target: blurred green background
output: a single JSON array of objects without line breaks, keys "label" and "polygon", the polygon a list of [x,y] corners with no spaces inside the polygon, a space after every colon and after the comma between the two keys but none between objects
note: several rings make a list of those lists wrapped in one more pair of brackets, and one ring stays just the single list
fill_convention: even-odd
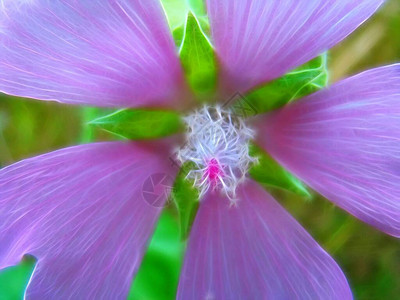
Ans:
[{"label": "blurred green background", "polygon": [[[382,233],[359,221],[320,197],[308,202],[292,194],[277,190],[274,195],[336,260],[346,274],[356,299],[400,299],[400,244],[398,240]],[[81,108],[56,103],[44,102],[0,96],[0,167],[31,156],[79,143],[82,139],[81,124],[84,114]],[[343,42],[329,52],[330,81],[334,82],[344,77],[372,67],[400,61],[400,0],[389,0],[385,6],[371,19]],[[4,273],[0,278],[0,299],[11,299],[2,293],[5,289],[17,283],[2,280]],[[15,274],[16,278],[21,274]]]}]

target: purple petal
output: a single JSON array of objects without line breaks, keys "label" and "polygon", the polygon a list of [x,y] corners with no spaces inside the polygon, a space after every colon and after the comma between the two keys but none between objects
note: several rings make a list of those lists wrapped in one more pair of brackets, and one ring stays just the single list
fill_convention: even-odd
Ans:
[{"label": "purple petal", "polygon": [[128,0],[110,1],[98,0],[76,1],[56,0],[10,1],[0,3],[0,91],[8,94],[45,100],[54,100],[67,103],[101,106],[114,106],[165,105],[176,100],[178,90],[182,82],[181,68],[175,52],[175,47],[163,12],[158,0]]},{"label": "purple petal", "polygon": [[271,116],[264,117],[258,140],[265,149],[287,168],[324,196],[362,220],[393,236],[400,237],[400,64],[373,69],[337,83],[330,88],[317,93],[290,105],[285,109]]},{"label": "purple petal", "polygon": [[[132,278],[140,263],[148,239],[166,197],[163,193],[157,206],[151,206],[143,194],[149,187],[149,176],[159,173],[170,176],[174,175],[166,158],[165,149],[161,144],[125,144],[117,142],[85,145],[64,149],[16,163],[0,171],[0,268],[16,264],[26,252],[38,257],[38,263],[27,291],[29,299],[116,299],[126,297]],[[164,150],[162,156],[156,148]]]},{"label": "purple petal", "polygon": [[192,230],[178,290],[178,299],[351,299],[352,295],[344,275],[335,262],[290,215],[265,191],[256,183],[250,181],[239,187],[238,194],[239,202],[237,207],[229,207],[229,201],[224,197],[214,194],[209,194],[200,205]]},{"label": "purple petal", "polygon": [[261,83],[278,77],[313,58],[336,44],[357,28],[361,24],[382,4],[383,0],[284,0],[276,1],[254,0],[207,0],[213,38],[224,73],[224,83],[228,89],[243,92]]}]

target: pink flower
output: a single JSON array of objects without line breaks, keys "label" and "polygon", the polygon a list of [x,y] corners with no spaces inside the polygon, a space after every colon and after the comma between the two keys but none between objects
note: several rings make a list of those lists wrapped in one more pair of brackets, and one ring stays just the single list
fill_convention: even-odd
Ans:
[{"label": "pink flower", "polygon": [[[317,191],[351,214],[393,236],[400,237],[400,65],[392,65],[368,71],[338,83],[260,119],[253,135],[234,127],[224,128],[233,134],[224,140],[207,144],[222,156],[209,158],[204,172],[197,177],[204,194],[191,233],[178,290],[178,299],[263,299],[267,298],[348,299],[352,297],[346,278],[335,262],[312,238],[268,193],[245,175],[250,159],[242,146],[255,134],[257,142],[283,165]],[[167,158],[174,145],[165,140],[151,143],[133,142],[96,143],[67,148],[20,162],[0,170],[0,268],[16,264],[26,252],[38,257],[38,263],[27,291],[27,297],[35,299],[118,299],[126,297],[132,278],[139,266],[148,240],[161,209],[150,206],[142,199],[141,189],[145,180],[154,173],[177,174]],[[0,4],[0,91],[13,95],[73,104],[119,107],[158,106],[183,109],[186,105],[187,90],[182,71],[160,4],[157,0],[90,0],[85,1],[3,0]],[[236,91],[245,92],[306,62],[342,40],[370,16],[384,1],[376,0],[207,0],[212,38],[220,64],[221,94]],[[181,158],[186,159],[190,149],[182,149]],[[193,143],[206,141],[194,135]],[[233,207],[228,199],[239,200]],[[233,150],[233,160],[225,149]],[[195,115],[190,115],[188,124],[194,120]]]}]

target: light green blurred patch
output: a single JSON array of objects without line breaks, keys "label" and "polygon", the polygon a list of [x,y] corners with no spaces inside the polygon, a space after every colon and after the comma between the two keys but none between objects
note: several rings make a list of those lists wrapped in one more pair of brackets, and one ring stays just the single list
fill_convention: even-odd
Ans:
[{"label": "light green blurred patch", "polygon": [[175,299],[183,257],[183,253],[185,244],[181,241],[180,236],[179,225],[174,215],[169,210],[165,210],[162,214],[148,249],[145,255],[139,270],[134,280],[128,299],[133,300],[164,300]]},{"label": "light green blurred patch", "polygon": [[194,14],[199,17],[201,16],[205,16],[207,12],[206,13],[206,9],[205,0],[187,0],[189,6]]},{"label": "light green blurred patch", "polygon": [[97,127],[122,138],[134,140],[156,139],[177,133],[184,128],[179,114],[174,111],[142,109],[122,109],[108,115],[100,117],[88,122],[88,124]]},{"label": "light green blurred patch", "polygon": [[267,84],[252,91],[246,95],[246,99],[255,109],[256,113],[262,113],[279,108],[290,102],[319,90],[328,84],[327,53],[325,53],[281,77]]},{"label": "light green blurred patch", "polygon": [[0,94],[0,167],[21,159],[78,143],[81,124],[79,107],[64,105],[53,102],[38,101],[6,96]]},{"label": "light green blurred patch", "polygon": [[185,23],[186,17],[187,14],[190,8],[189,3],[185,0],[161,0],[162,5],[164,9],[168,22],[170,29],[173,30]]},{"label": "light green blurred patch", "polygon": [[24,299],[25,290],[27,285],[30,280],[33,271],[35,266],[36,260],[33,256],[25,255],[21,261],[19,265],[6,268],[0,271],[0,300],[13,300]]},{"label": "light green blurred patch", "polygon": [[169,26],[172,31],[181,26],[185,23],[186,17],[189,11],[193,12],[197,17],[206,17],[206,6],[204,0],[161,0],[162,5],[168,21]]}]

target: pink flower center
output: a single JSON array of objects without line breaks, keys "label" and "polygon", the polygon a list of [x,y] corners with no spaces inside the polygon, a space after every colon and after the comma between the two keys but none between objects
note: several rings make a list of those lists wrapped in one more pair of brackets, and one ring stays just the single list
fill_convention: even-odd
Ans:
[{"label": "pink flower center", "polygon": [[216,183],[221,176],[223,175],[223,171],[220,165],[216,159],[214,158],[208,162],[205,172],[205,178],[206,178],[213,183]]}]

